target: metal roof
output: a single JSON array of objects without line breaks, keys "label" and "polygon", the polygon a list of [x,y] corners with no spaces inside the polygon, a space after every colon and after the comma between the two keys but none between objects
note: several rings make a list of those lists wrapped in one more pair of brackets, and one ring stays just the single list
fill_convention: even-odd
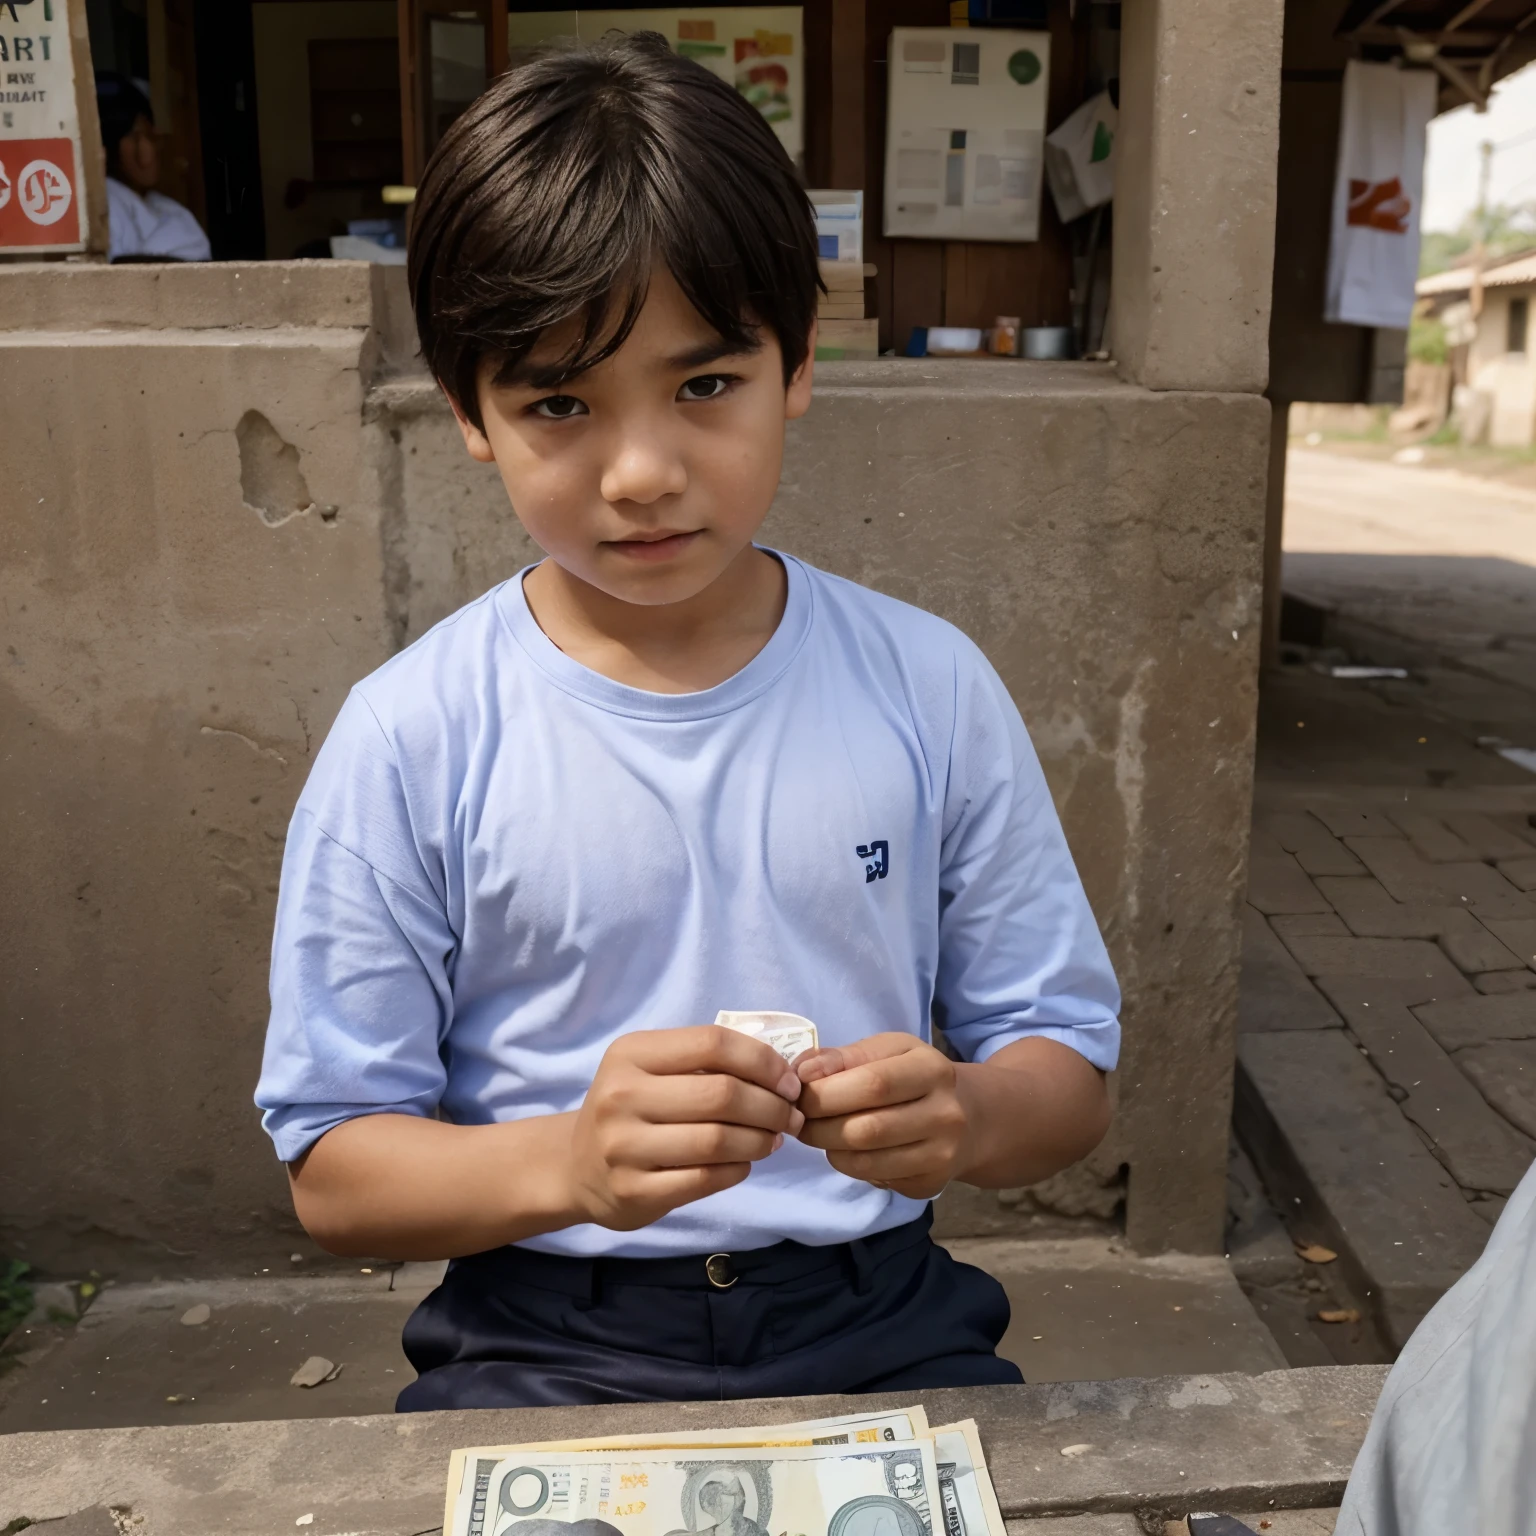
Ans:
[{"label": "metal roof", "polygon": [[[1485,288],[1536,284],[1536,249],[1484,265],[1482,283]],[[1425,297],[1470,291],[1472,280],[1472,267],[1455,268],[1421,279],[1416,285],[1416,294]]]}]

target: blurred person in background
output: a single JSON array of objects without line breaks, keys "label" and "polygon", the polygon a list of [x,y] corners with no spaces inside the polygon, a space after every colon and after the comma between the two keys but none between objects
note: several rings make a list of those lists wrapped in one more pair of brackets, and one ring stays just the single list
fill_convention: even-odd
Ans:
[{"label": "blurred person in background", "polygon": [[1478,1536],[1532,1536],[1536,1531],[1536,1169],[1532,1167],[1510,1198],[1478,1263],[1436,1304],[1408,1341],[1388,1379],[1348,1485],[1336,1527],[1336,1536],[1441,1536],[1452,1531]]},{"label": "blurred person in background", "polygon": [[106,157],[110,261],[206,261],[212,256],[208,238],[188,208],[155,190],[161,172],[151,104],[139,86],[121,73],[102,71],[96,74],[97,102]]}]

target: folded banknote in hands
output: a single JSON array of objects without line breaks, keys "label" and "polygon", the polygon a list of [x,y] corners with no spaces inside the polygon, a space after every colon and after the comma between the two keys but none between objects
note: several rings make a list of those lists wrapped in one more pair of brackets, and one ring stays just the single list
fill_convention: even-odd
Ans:
[{"label": "folded banknote in hands", "polygon": [[718,1026],[758,1038],[768,1044],[789,1063],[806,1051],[816,1049],[819,1043],[817,1028],[813,1022],[793,1013],[770,1011],[740,1011],[720,1010],[714,1022]]}]

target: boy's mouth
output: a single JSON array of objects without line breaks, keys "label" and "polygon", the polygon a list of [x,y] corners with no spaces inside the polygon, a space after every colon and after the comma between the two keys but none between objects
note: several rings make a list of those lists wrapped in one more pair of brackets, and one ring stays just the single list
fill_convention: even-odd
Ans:
[{"label": "boy's mouth", "polygon": [[605,541],[606,547],[634,560],[645,562],[660,562],[676,556],[701,536],[702,530],[675,532],[659,530],[651,534],[621,540]]}]

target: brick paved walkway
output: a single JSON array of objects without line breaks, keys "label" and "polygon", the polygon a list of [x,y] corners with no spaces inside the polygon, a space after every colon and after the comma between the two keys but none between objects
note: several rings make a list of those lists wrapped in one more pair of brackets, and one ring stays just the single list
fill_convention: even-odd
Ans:
[{"label": "brick paved walkway", "polygon": [[1260,787],[1253,836],[1241,996],[1237,1125],[1272,1191],[1338,1248],[1350,1279],[1390,1345],[1398,1348],[1427,1307],[1474,1261],[1506,1198],[1536,1155],[1536,787],[1485,787],[1474,791],[1334,789],[1268,784]]},{"label": "brick paved walkway", "polygon": [[[1345,1293],[1373,1325],[1381,1351],[1396,1350],[1426,1309],[1475,1261],[1510,1192],[1536,1156],[1536,777],[1489,748],[1536,745],[1536,501],[1468,491],[1443,477],[1293,452],[1286,510],[1285,590],[1295,612],[1286,665],[1263,679],[1249,898],[1246,914],[1234,1128],[1293,1235],[1321,1241],[1340,1255],[1299,1283]],[[1328,675],[1343,660],[1404,665],[1412,674],[1400,681],[1344,682]],[[1273,1286],[1256,1303],[1295,1315],[1300,1298]],[[1318,1326],[1301,1344],[1338,1351],[1339,1330]]]}]

